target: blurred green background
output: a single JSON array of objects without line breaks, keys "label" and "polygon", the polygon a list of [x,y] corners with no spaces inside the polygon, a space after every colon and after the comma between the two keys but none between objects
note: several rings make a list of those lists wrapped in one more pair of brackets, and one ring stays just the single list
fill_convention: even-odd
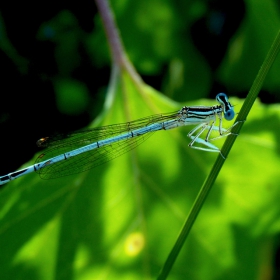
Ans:
[{"label": "blurred green background", "polygon": [[[27,3],[19,2],[0,2],[0,57],[2,72],[0,101],[1,151],[1,175],[15,170],[22,164],[32,158],[37,149],[35,143],[39,138],[59,132],[71,131],[87,126],[102,110],[106,95],[110,73],[111,60],[103,28],[94,1],[82,1],[78,3],[50,2]],[[275,0],[217,1],[178,1],[164,0],[138,1],[127,0],[123,1],[112,1],[112,7],[128,57],[146,83],[176,101],[197,104],[197,99],[206,98],[214,98],[218,92],[224,91],[230,96],[244,98],[248,91],[280,26],[280,2]],[[278,59],[271,70],[260,94],[261,103],[271,104],[280,102],[280,60]],[[266,127],[268,122],[275,131],[278,127],[279,115],[278,108],[272,106],[266,124],[261,117],[268,112],[260,105],[261,116],[255,113],[254,125],[247,127],[247,132],[254,136],[258,126]],[[277,246],[270,251],[274,270],[272,277],[263,279],[279,279],[279,252]],[[233,169],[227,169],[228,182],[241,180],[239,185],[245,184],[243,178],[236,179],[234,174],[241,174],[245,171],[236,164],[234,168],[240,172],[233,174]],[[252,165],[261,169],[263,162],[254,157]],[[236,236],[244,234],[244,229],[233,225]],[[261,279],[249,277],[243,278],[233,275],[231,279]],[[173,279],[186,279],[178,273]],[[141,243],[141,236],[133,236]],[[256,244],[248,237],[247,243]],[[241,101],[236,98],[237,109]],[[196,171],[188,170],[189,176]],[[273,155],[278,161],[279,153]],[[170,238],[169,247],[175,239]],[[93,234],[98,239],[98,231]],[[66,279],[59,275],[55,275],[60,279]],[[189,245],[190,253],[194,249]],[[86,248],[81,254],[87,254]],[[218,222],[217,231],[221,230]],[[278,141],[278,133],[274,140]],[[203,177],[198,183],[203,183]],[[152,220],[158,220],[155,215]],[[248,139],[253,143],[255,139]],[[256,148],[256,155],[260,151]],[[237,160],[233,155],[233,162]],[[279,184],[275,178],[275,185]],[[244,147],[242,152],[247,153]],[[188,279],[201,279],[193,277]],[[208,279],[221,279],[213,277]]]}]

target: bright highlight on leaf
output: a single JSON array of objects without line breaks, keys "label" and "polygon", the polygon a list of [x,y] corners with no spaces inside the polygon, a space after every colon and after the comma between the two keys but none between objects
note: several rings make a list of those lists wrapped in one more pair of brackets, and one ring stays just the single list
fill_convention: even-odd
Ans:
[{"label": "bright highlight on leaf", "polygon": [[145,239],[144,235],[140,232],[136,232],[131,234],[130,234],[125,241],[125,251],[128,256],[134,257],[141,253],[145,245]]}]

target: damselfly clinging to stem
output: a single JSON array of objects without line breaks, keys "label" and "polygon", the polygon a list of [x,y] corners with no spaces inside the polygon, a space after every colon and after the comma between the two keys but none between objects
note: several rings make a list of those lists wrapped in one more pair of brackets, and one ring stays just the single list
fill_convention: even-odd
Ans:
[{"label": "damselfly clinging to stem", "polygon": [[[224,118],[229,121],[233,119],[235,115],[233,108],[228,99],[227,94],[220,93],[216,96],[216,100],[221,104],[212,106],[195,106],[189,107],[185,106],[180,110],[174,113],[154,115],[126,123],[111,125],[92,129],[87,131],[75,132],[67,135],[55,137],[49,137],[43,138],[37,141],[37,146],[46,147],[46,150],[37,159],[35,164],[23,169],[0,177],[0,185],[34,171],[40,174],[40,178],[47,179],[56,178],[82,172],[97,166],[113,159],[136,147],[150,136],[155,131],[172,129],[177,127],[191,125],[197,125],[194,129],[190,131],[188,135],[191,139],[189,147],[205,151],[216,152],[221,152],[218,148],[209,141],[230,135],[231,128],[225,130],[222,126],[222,119]],[[214,138],[210,138],[212,130],[219,131],[219,136]],[[199,137],[204,131],[208,131],[204,139]],[[198,143],[203,146],[197,146]]]}]

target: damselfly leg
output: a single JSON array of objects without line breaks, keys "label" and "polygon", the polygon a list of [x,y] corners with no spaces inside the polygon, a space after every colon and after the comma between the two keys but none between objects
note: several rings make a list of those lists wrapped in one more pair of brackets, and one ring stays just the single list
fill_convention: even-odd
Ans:
[{"label": "damselfly leg", "polygon": [[[239,123],[240,122],[237,122],[227,129],[222,127],[222,120],[223,119],[219,118],[219,126],[215,126],[215,120],[211,125],[207,124],[201,124],[197,126],[192,130],[188,133],[188,137],[192,139],[188,146],[191,148],[206,151],[213,152],[217,152],[221,153],[221,152],[219,148],[210,142],[221,138],[226,137],[232,134],[231,129]],[[213,137],[211,139],[211,135],[212,131],[217,131],[219,132],[219,136]],[[204,139],[200,137],[202,133],[206,131],[207,130],[208,130],[205,138]],[[200,144],[206,146],[207,148],[199,146],[195,144]],[[224,157],[222,154],[222,157]]]}]

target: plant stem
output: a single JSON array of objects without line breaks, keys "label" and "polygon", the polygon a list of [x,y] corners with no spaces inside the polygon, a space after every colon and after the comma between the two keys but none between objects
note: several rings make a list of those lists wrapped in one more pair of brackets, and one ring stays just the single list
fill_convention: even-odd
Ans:
[{"label": "plant stem", "polygon": [[142,80],[128,59],[126,55],[118,29],[110,6],[108,0],[95,0],[101,18],[103,23],[109,46],[112,58],[113,68],[117,66],[119,69],[123,69],[127,71],[133,79],[133,80],[137,82],[141,82]]},{"label": "plant stem", "polygon": [[102,20],[109,46],[112,57],[113,62],[119,65],[119,66],[123,64],[123,47],[119,34],[118,30],[115,23],[114,17],[110,8],[109,4],[107,0],[95,0],[97,6],[99,11],[100,16]]},{"label": "plant stem", "polygon": [[[221,156],[219,156],[216,161],[210,173],[206,179],[193,205],[182,229],[179,236],[176,241],[157,279],[160,280],[166,279],[170,272],[177,257],[180,252],[189,233],[197,217],[199,212],[211,189],[225,161],[225,159]],[[240,111],[236,120],[237,125],[232,129],[232,134],[226,140],[221,151],[224,156],[227,157],[236,138],[249,113],[265,79],[270,69],[278,54],[280,47],[280,29],[260,69],[248,94]]]}]

